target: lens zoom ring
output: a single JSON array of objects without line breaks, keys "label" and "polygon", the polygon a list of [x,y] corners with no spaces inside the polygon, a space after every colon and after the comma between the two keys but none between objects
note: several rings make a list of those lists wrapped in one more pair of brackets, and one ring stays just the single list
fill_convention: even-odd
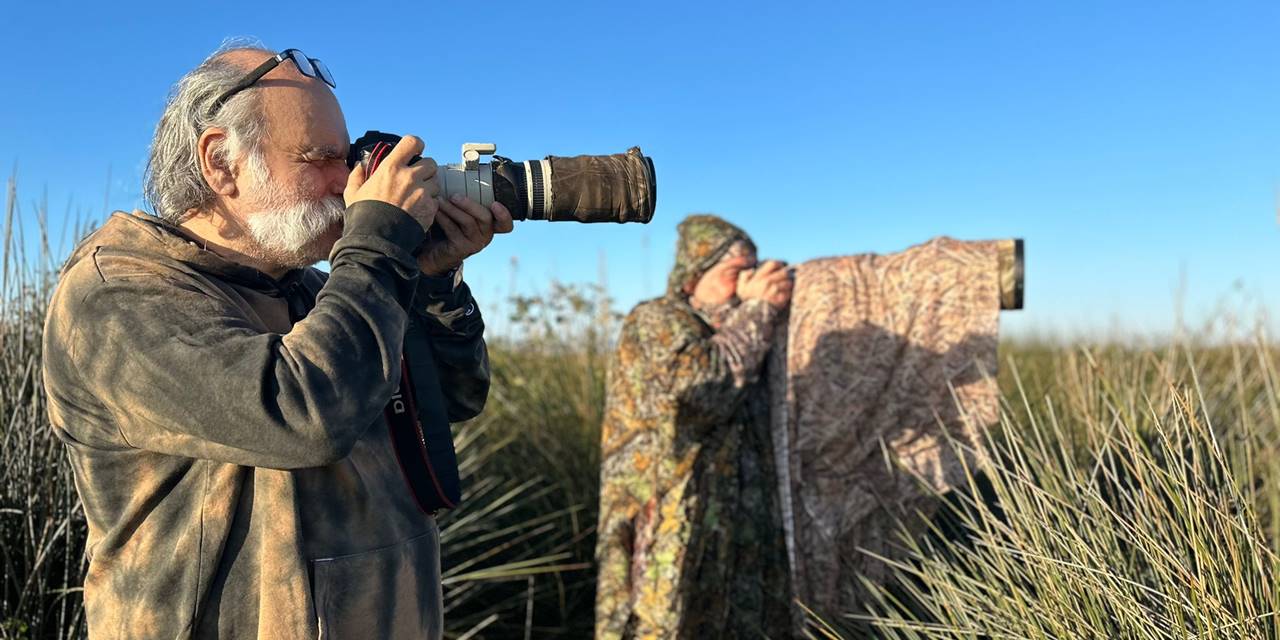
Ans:
[{"label": "lens zoom ring", "polygon": [[546,219],[546,209],[544,179],[541,163],[537,161],[526,161],[525,165],[529,180],[528,186],[531,204],[529,214],[529,220],[541,220]]}]

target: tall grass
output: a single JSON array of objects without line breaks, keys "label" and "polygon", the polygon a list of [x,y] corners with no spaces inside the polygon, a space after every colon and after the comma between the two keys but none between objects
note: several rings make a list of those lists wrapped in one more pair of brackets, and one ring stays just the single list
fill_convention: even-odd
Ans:
[{"label": "tall grass", "polygon": [[[55,276],[44,216],[48,206],[38,206],[37,238],[26,238],[13,177],[7,183],[0,262],[0,421],[0,528],[0,638],[51,637],[78,637],[84,633],[78,585],[85,566],[83,555],[85,525],[62,446],[47,427],[46,406],[41,377],[41,338],[44,314]],[[38,256],[28,256],[29,239],[36,243]]]},{"label": "tall grass", "polygon": [[[473,488],[461,510],[445,518],[442,539],[445,564],[446,624],[454,630],[475,630],[480,638],[589,637],[592,631],[594,592],[593,558],[599,466],[598,435],[603,413],[604,376],[610,337],[618,321],[603,290],[553,285],[544,296],[512,299],[512,336],[489,340],[493,366],[492,388],[485,413],[463,427],[458,440],[463,471]],[[481,558],[491,564],[477,575],[468,573]],[[498,539],[481,532],[503,532]],[[471,582],[454,586],[466,577]]]},{"label": "tall grass", "polygon": [[995,460],[985,468],[969,470],[970,488],[950,496],[942,523],[921,539],[903,537],[904,557],[894,562],[898,579],[892,585],[875,585],[878,601],[866,612],[854,612],[839,621],[817,616],[811,629],[814,636],[913,638],[1046,638],[1069,639],[1280,638],[1276,505],[1280,410],[1277,393],[1277,353],[1260,337],[1252,344],[1194,349],[1185,346],[1146,351],[1115,347],[1040,353],[1034,360],[1015,350],[1004,372],[1005,403],[1000,427],[985,444]]}]

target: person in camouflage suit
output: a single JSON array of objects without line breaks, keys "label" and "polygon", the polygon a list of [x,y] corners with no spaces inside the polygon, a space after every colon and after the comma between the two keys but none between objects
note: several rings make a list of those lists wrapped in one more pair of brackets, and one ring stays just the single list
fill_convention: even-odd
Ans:
[{"label": "person in camouflage suit", "polygon": [[777,320],[790,301],[791,281],[781,262],[769,261],[756,268],[755,245],[742,230],[712,215],[694,215],[680,223],[677,256],[665,296],[639,304],[626,319],[608,373],[606,412],[602,433],[601,499],[597,556],[599,568],[596,614],[596,638],[697,638],[784,637],[790,633],[788,573],[768,426],[769,405],[760,372]]}]

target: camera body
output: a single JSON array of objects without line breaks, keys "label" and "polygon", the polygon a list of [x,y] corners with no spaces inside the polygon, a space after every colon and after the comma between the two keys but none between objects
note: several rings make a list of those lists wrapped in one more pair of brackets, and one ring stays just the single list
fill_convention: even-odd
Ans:
[{"label": "camera body", "polygon": [[[496,145],[489,143],[467,143],[462,146],[462,163],[439,166],[437,179],[442,197],[461,194],[486,206],[495,201],[501,202],[517,220],[575,221],[585,223],[608,222],[650,222],[656,207],[656,176],[652,160],[634,146],[625,153],[602,156],[547,157],[541,160],[515,161],[495,155]],[[367,176],[374,171],[401,137],[377,131],[369,131],[351,144],[347,166],[364,165]],[[481,156],[493,156],[492,163],[480,162]]]}]

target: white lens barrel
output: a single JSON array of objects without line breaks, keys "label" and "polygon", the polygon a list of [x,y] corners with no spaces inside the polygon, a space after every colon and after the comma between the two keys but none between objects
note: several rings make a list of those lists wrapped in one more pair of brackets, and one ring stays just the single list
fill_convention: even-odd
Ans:
[{"label": "white lens barrel", "polygon": [[489,163],[478,164],[476,170],[467,170],[463,164],[440,165],[436,178],[440,188],[440,196],[446,199],[455,194],[460,194],[487,207],[494,202],[492,167]]},{"label": "white lens barrel", "polygon": [[[441,196],[447,198],[455,194],[461,194],[487,207],[495,201],[493,186],[494,173],[490,163],[473,163],[474,169],[468,170],[465,163],[440,165],[437,176]],[[548,159],[525,161],[521,163],[524,173],[523,189],[528,220],[552,220],[554,208],[553,177],[552,161]],[[521,190],[517,184],[517,194]]]}]

